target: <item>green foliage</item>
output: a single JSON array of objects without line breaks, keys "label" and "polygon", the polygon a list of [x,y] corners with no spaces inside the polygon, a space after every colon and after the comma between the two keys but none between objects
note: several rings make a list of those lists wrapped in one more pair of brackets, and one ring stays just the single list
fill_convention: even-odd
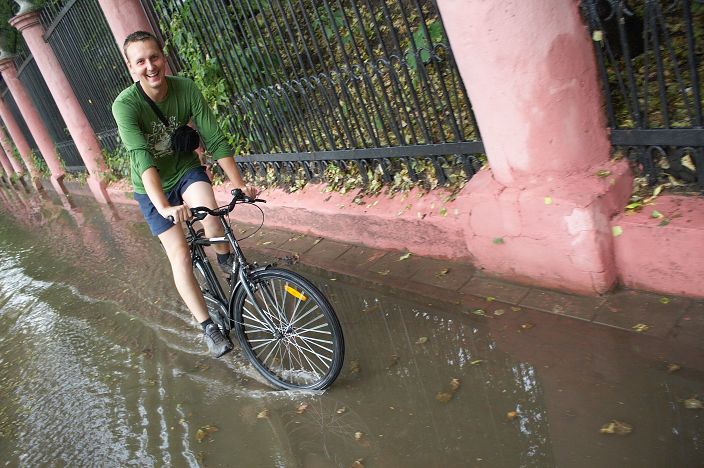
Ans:
[{"label": "green foliage", "polygon": [[16,44],[18,36],[18,31],[9,24],[9,19],[14,17],[19,7],[19,5],[10,0],[0,2],[0,46],[4,46],[9,53],[14,53],[16,48]]},{"label": "green foliage", "polygon": [[33,162],[35,166],[39,173],[40,177],[45,178],[50,177],[51,173],[49,168],[45,160],[34,151],[32,151],[31,156]]},{"label": "green foliage", "polygon": [[113,151],[109,151],[103,147],[102,151],[103,157],[109,170],[106,174],[103,175],[104,179],[107,183],[130,177],[130,160],[124,145],[118,144],[117,148]]}]

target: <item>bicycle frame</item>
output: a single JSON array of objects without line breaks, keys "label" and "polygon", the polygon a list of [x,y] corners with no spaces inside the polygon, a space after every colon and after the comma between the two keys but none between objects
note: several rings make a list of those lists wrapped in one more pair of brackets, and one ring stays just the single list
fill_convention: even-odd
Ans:
[{"label": "bicycle frame", "polygon": [[[218,305],[225,308],[227,312],[225,326],[228,332],[234,316],[233,304],[236,293],[240,287],[244,288],[250,301],[262,316],[271,330],[276,330],[275,326],[262,311],[254,296],[251,285],[248,280],[251,273],[269,268],[270,266],[257,267],[248,263],[230,225],[226,220],[224,215],[218,216],[225,234],[221,237],[206,238],[203,229],[195,230],[194,221],[186,221],[187,232],[187,239],[191,252],[192,261],[199,258],[209,266],[211,278],[205,278],[216,290]],[[218,244],[229,244],[236,258],[236,266],[230,274],[228,285],[229,289],[229,299],[225,294],[220,283],[214,273],[203,247]],[[205,300],[210,299],[204,296]]]}]

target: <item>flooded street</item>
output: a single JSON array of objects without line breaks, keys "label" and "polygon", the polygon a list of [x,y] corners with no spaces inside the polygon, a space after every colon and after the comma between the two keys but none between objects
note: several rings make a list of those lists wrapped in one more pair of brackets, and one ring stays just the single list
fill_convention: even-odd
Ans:
[{"label": "flooded street", "polygon": [[[316,283],[331,300],[343,326],[347,350],[342,376],[323,393],[283,392],[267,386],[238,350],[217,361],[206,356],[199,330],[173,288],[168,261],[134,206],[104,207],[79,196],[74,210],[65,210],[60,204],[0,187],[0,459],[5,466],[126,466],[347,467],[612,467],[704,466],[704,410],[691,407],[704,400],[704,351],[667,340],[624,332],[563,317],[507,307],[503,314],[490,319],[472,314],[460,305],[448,305],[297,265],[292,267]],[[268,260],[254,250],[256,236],[243,245],[250,259]]]}]

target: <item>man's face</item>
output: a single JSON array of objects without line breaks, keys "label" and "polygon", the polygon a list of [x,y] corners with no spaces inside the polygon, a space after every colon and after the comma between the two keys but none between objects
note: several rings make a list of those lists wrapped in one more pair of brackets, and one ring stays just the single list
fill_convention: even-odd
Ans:
[{"label": "man's face", "polygon": [[165,84],[165,59],[162,51],[154,40],[148,40],[133,42],[128,45],[126,49],[126,57],[128,61],[128,68],[135,78],[139,79],[142,85],[157,90]]}]

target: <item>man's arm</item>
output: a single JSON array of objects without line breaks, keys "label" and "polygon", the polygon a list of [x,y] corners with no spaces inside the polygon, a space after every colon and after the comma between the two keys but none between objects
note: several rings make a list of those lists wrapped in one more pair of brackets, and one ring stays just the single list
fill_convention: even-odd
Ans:
[{"label": "man's arm", "polygon": [[175,206],[170,205],[163,190],[159,173],[155,167],[151,167],[142,172],[142,182],[150,200],[157,210],[164,218],[173,217],[174,224],[191,218],[191,214],[188,206],[184,204]]},{"label": "man's arm", "polygon": [[232,156],[228,156],[219,159],[216,161],[224,171],[234,188],[240,188],[247,195],[252,198],[256,198],[258,192],[254,186],[247,186],[242,177],[238,167]]}]

